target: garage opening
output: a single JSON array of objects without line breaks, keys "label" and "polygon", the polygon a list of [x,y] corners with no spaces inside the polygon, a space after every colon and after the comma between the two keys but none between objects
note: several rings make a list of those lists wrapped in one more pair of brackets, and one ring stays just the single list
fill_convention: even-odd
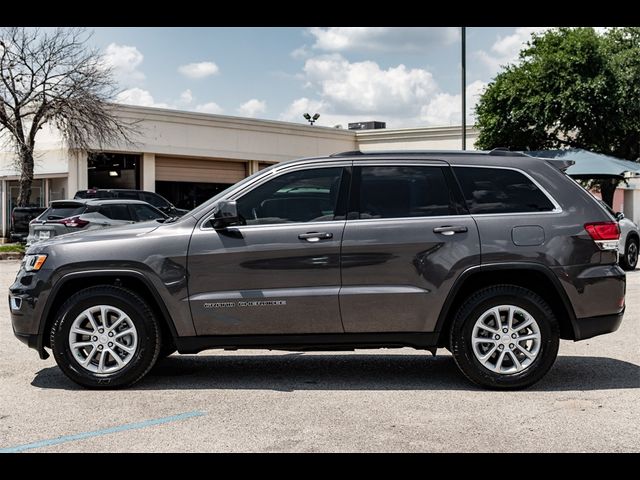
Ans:
[{"label": "garage opening", "polygon": [[102,152],[93,152],[88,155],[88,188],[106,188],[135,189],[139,189],[140,165],[140,155]]},{"label": "garage opening", "polygon": [[157,193],[167,199],[177,207],[183,209],[190,210],[198,206],[233,184],[213,183],[183,182],[156,181],[155,186]]}]

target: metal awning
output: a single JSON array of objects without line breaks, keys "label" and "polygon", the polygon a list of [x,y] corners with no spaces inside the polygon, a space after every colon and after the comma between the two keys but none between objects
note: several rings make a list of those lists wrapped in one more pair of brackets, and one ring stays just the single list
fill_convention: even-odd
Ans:
[{"label": "metal awning", "polygon": [[640,176],[640,163],[633,162],[602,154],[595,153],[580,149],[569,149],[565,150],[549,150],[531,151],[523,152],[531,156],[560,160],[573,161],[573,165],[566,169],[566,173],[572,177],[584,179],[597,178],[631,178]]}]

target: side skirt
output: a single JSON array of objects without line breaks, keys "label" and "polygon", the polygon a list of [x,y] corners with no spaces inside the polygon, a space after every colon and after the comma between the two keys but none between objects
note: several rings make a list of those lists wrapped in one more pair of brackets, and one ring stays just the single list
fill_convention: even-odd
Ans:
[{"label": "side skirt", "polygon": [[297,351],[341,351],[357,349],[392,348],[399,348],[408,347],[431,350],[437,345],[438,333],[432,332],[427,333],[419,332],[392,332],[388,333],[354,333],[320,334],[272,335],[196,336],[175,338],[175,343],[179,353],[195,353],[209,349],[221,348],[229,350],[244,349],[263,349]]}]

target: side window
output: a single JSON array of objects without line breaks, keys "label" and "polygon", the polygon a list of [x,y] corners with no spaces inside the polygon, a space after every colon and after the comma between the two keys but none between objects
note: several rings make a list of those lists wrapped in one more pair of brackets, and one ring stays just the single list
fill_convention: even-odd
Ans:
[{"label": "side window", "polygon": [[142,200],[157,208],[161,208],[170,207],[167,201],[158,195],[153,193],[145,192],[141,192]]},{"label": "side window", "polygon": [[467,206],[471,214],[495,213],[538,212],[552,211],[554,206],[544,193],[528,178],[521,173],[510,169],[463,167],[454,167],[454,171],[460,183]]},{"label": "side window", "polygon": [[247,225],[258,224],[274,224],[298,222],[312,222],[333,220],[339,191],[342,167],[322,168],[302,170],[282,175],[273,179],[249,192],[237,201],[239,215],[243,218]]},{"label": "side window", "polygon": [[117,198],[128,199],[139,200],[140,198],[139,192],[135,191],[121,191],[117,192]]},{"label": "side window", "polygon": [[127,205],[121,204],[113,204],[109,205],[104,205],[100,207],[99,212],[100,213],[108,218],[115,220],[131,221],[131,217],[128,210]]},{"label": "side window", "polygon": [[435,216],[452,215],[456,213],[453,207],[449,190],[442,168],[435,166],[365,166],[361,168],[360,198],[360,219],[377,218],[391,218]]},{"label": "side window", "polygon": [[160,213],[147,205],[137,204],[129,205],[133,213],[132,215],[133,219],[140,222],[144,221],[153,220],[164,217]]}]

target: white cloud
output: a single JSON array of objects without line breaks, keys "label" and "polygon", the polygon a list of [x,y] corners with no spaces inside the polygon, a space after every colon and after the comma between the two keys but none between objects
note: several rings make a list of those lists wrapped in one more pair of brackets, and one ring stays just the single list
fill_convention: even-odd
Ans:
[{"label": "white cloud", "polygon": [[208,61],[202,61],[204,62],[199,62],[183,65],[178,68],[178,72],[187,77],[193,79],[199,79],[218,74],[219,70],[218,66],[214,62]]},{"label": "white cloud", "polygon": [[[461,125],[461,94],[454,95],[446,93],[438,93],[426,104],[421,107],[420,118],[422,124],[437,126],[457,125]],[[481,93],[487,85],[484,81],[476,81],[466,86],[466,118],[467,124],[473,124],[475,118],[474,109]]]},{"label": "white cloud", "polygon": [[354,51],[407,52],[424,52],[427,48],[448,45],[456,41],[459,37],[459,28],[455,27],[312,27],[307,30],[315,39],[314,48],[329,51]]},{"label": "white cloud", "polygon": [[182,104],[186,105],[191,104],[194,98],[193,95],[190,89],[187,89],[181,93],[179,98],[179,102]]},{"label": "white cloud", "polygon": [[222,114],[224,109],[214,102],[209,102],[202,104],[196,105],[193,109],[194,111],[202,113],[217,114]]},{"label": "white cloud", "polygon": [[280,116],[280,120],[294,122],[300,122],[304,121],[302,114],[307,113],[313,115],[318,112],[324,112],[326,106],[325,102],[316,100],[311,100],[308,98],[305,97],[294,100]]},{"label": "white cloud", "polygon": [[171,106],[165,103],[160,103],[156,102],[150,92],[140,88],[134,87],[120,92],[116,97],[116,102],[124,104],[133,105],[162,108],[172,108]]},{"label": "white cloud", "polygon": [[490,49],[490,53],[482,49],[473,53],[488,69],[492,75],[496,74],[502,66],[517,62],[520,50],[525,46],[526,42],[530,40],[533,33],[542,33],[550,27],[518,27],[513,34],[505,36],[499,36]]},{"label": "white cloud", "polygon": [[266,102],[263,100],[251,99],[244,103],[238,108],[238,112],[243,116],[252,117],[252,118],[264,113],[266,110]]},{"label": "white cloud", "polygon": [[407,113],[416,112],[420,103],[424,103],[436,90],[437,86],[431,73],[422,69],[410,69],[402,65],[384,70],[377,63],[369,61],[351,63],[339,54],[332,54],[312,58],[306,61],[304,68],[304,77],[311,86],[319,89],[320,95],[337,109],[346,113]]},{"label": "white cloud", "polygon": [[124,86],[128,86],[138,84],[144,81],[145,77],[144,73],[138,70],[144,58],[143,54],[134,46],[123,45],[119,45],[115,43],[111,43],[106,48],[103,55],[103,59],[106,64],[113,69],[114,74],[117,80]]},{"label": "white cloud", "polygon": [[311,53],[307,45],[300,46],[302,47],[297,48],[290,53],[291,57],[298,60],[307,58],[309,57]]}]

